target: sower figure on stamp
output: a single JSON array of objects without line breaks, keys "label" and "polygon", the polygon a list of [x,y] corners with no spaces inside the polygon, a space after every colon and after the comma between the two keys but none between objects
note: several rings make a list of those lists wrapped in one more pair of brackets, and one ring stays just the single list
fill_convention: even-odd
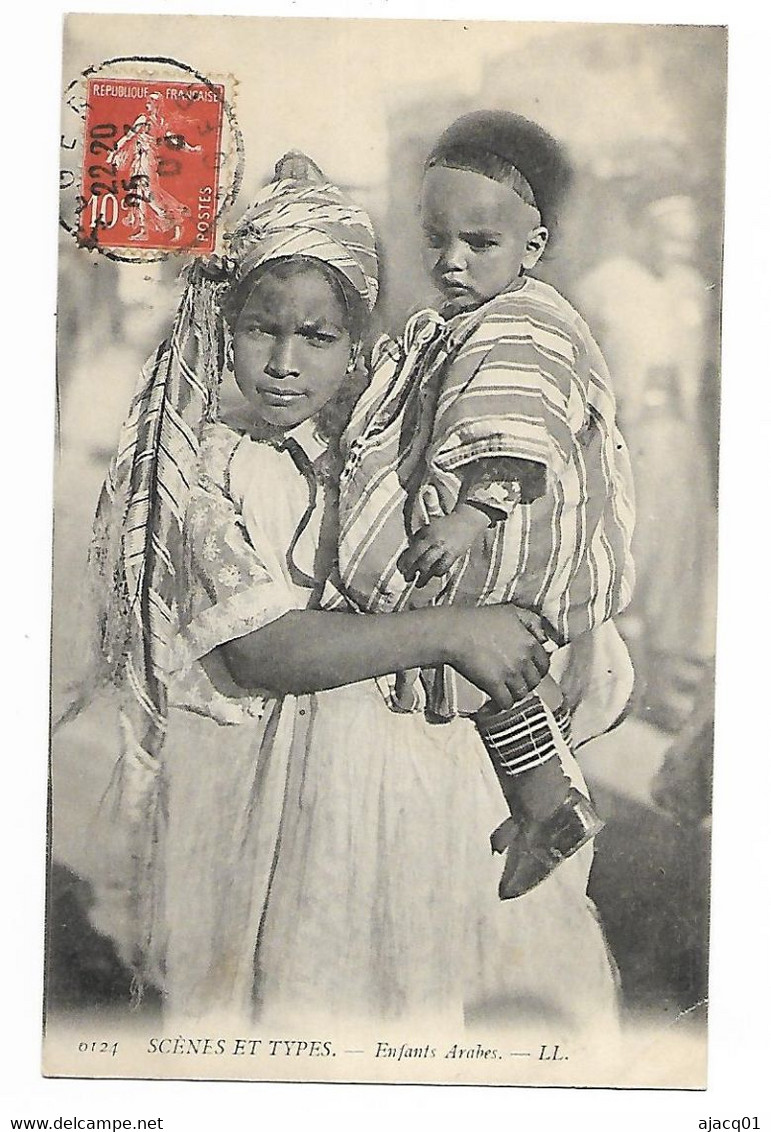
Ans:
[{"label": "sower figure on stamp", "polygon": [[531,692],[517,683],[497,690],[492,700],[448,666],[399,673],[391,693],[395,710],[422,708],[434,722],[471,716],[493,762],[513,817],[492,835],[493,848],[508,853],[499,895],[510,899],[530,890],[594,836],[603,826],[584,789],[578,789],[570,772],[571,714],[582,698],[608,694],[607,712],[594,733],[615,723],[629,696],[631,676],[628,654],[610,619],[630,601],[634,579],[630,545],[633,523],[633,491],[627,448],[617,426],[614,396],[605,362],[584,320],[553,287],[526,274],[539,262],[571,174],[558,144],[536,124],[507,112],[476,112],[459,119],[439,139],[425,164],[420,213],[433,279],[445,298],[442,315],[426,310],[412,317],[400,343],[382,342],[373,359],[373,383],[358,405],[344,439],[347,457],[340,488],[339,594],[328,597],[331,608],[347,602],[366,613],[510,601],[543,644],[602,652],[583,674],[585,686],[570,703],[552,675]]},{"label": "sower figure on stamp", "polygon": [[129,238],[133,241],[142,242],[148,240],[147,211],[151,211],[155,224],[163,231],[173,230],[173,240],[180,240],[183,222],[189,214],[189,209],[164,188],[161,182],[161,164],[163,160],[163,146],[176,151],[200,152],[201,146],[189,144],[182,135],[171,130],[159,107],[163,96],[156,91],[148,97],[145,113],[138,116],[116,143],[108,159],[117,170],[130,169],[131,196],[134,202],[134,215],[131,220],[138,230]]}]

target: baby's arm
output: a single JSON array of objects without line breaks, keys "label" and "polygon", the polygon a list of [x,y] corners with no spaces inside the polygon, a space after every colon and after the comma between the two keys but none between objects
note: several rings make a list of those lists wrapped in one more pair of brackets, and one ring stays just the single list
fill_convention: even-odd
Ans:
[{"label": "baby's arm", "polygon": [[461,468],[462,485],[457,504],[451,513],[434,517],[411,538],[409,546],[399,558],[398,567],[409,582],[417,578],[416,585],[420,588],[432,578],[446,575],[466,553],[484,530],[507,518],[515,506],[532,502],[545,492],[545,466],[534,461],[506,457],[474,460]]},{"label": "baby's arm", "polygon": [[430,579],[447,574],[458,560],[466,553],[484,529],[490,526],[490,517],[483,509],[461,500],[450,514],[434,517],[411,538],[409,545],[399,558],[397,565],[408,582],[417,579],[416,585],[421,589]]}]

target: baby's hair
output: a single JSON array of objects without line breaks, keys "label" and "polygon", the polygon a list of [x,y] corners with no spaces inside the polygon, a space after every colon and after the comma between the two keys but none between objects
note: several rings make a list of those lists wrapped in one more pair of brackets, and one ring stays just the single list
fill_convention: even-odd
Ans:
[{"label": "baby's hair", "polygon": [[368,322],[368,314],[364,302],[344,277],[334,267],[316,258],[296,255],[268,261],[260,265],[229,289],[222,301],[222,312],[233,333],[239,318],[255,287],[261,279],[268,275],[281,280],[286,280],[312,272],[319,274],[329,283],[345,313],[345,328],[350,335],[353,343],[360,343]]},{"label": "baby's hair", "polygon": [[526,118],[506,111],[474,111],[458,119],[442,134],[427,158],[425,169],[439,166],[474,172],[508,186],[526,203],[538,209],[543,224],[550,229],[555,225],[559,208],[572,182],[572,170],[561,145],[540,126]]},{"label": "baby's hair", "polygon": [[432,154],[426,164],[426,169],[439,166],[475,172],[510,187],[527,204],[538,208],[532,187],[520,171],[503,158],[482,148],[470,145],[450,146],[439,155]]}]

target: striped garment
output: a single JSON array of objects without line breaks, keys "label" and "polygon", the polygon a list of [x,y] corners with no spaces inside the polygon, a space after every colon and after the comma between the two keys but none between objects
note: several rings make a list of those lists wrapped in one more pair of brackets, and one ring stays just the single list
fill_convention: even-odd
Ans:
[{"label": "striped garment", "polygon": [[204,420],[214,412],[224,353],[222,323],[215,315],[222,278],[200,261],[188,269],[188,283],[169,336],[146,363],[98,502],[89,557],[89,583],[97,612],[96,639],[92,646],[90,695],[101,685],[118,689],[122,743],[112,797],[125,821],[133,872],[129,895],[133,937],[130,957],[134,973],[133,993],[139,998],[148,977],[148,948],[157,911],[154,881],[155,853],[165,818],[161,752],[167,728],[167,652],[177,626],[178,589],[183,572],[184,520],[191,485],[196,481]]},{"label": "striped garment", "polygon": [[166,648],[176,629],[179,576],[182,571],[183,525],[190,487],[197,477],[201,435],[205,421],[215,410],[225,347],[221,322],[216,315],[216,297],[224,282],[201,261],[188,268],[188,283],[170,334],[143,367],[138,388],[120,434],[118,449],[110,465],[97,508],[90,550],[91,587],[101,591],[98,607],[102,678],[125,691],[121,701],[123,718],[147,767],[154,767],[166,732]]},{"label": "striped garment", "polygon": [[[341,480],[338,595],[328,591],[327,608],[346,604],[365,612],[384,612],[447,603],[470,605],[510,602],[535,611],[550,624],[560,645],[568,642],[617,614],[630,600],[634,580],[630,546],[633,523],[633,489],[627,449],[616,423],[615,402],[606,365],[583,319],[553,287],[528,277],[516,291],[503,293],[476,310],[445,321],[434,312],[422,311],[411,319],[401,343],[382,341],[374,351],[372,384],[357,407],[344,440],[347,461]],[[396,564],[411,535],[434,516],[449,513],[459,500],[461,466],[487,457],[514,457],[546,466],[546,492],[531,504],[514,507],[508,519],[489,529],[447,575],[418,590],[404,579]],[[451,669],[423,673],[431,716],[449,719],[459,711],[457,679]]]}]

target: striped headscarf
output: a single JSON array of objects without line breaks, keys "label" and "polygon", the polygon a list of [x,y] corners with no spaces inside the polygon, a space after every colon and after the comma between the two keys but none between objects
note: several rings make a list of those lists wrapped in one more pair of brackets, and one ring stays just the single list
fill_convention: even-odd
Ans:
[{"label": "striped headscarf", "polygon": [[352,204],[338,188],[328,184],[277,181],[267,186],[241,220],[229,239],[230,252],[237,262],[235,281],[237,285],[258,268],[269,261],[292,256],[315,258],[336,269],[345,277],[371,312],[378,294],[378,268],[374,233],[368,216],[362,209]]},{"label": "striped headscarf", "polygon": [[[124,787],[122,800],[134,809],[132,824],[138,839],[133,851],[140,874],[135,881],[138,901],[147,900],[155,855],[153,847],[162,813],[162,750],[167,724],[167,649],[176,629],[180,590],[184,585],[183,528],[190,488],[197,476],[203,423],[216,418],[219,386],[225,364],[228,330],[222,307],[226,297],[258,268],[272,260],[298,256],[315,259],[339,272],[371,312],[377,295],[377,261],[373,229],[367,214],[331,185],[282,179],[267,186],[227,239],[229,256],[196,262],[187,269],[187,283],[170,334],[146,363],[98,503],[89,561],[92,595],[98,614],[88,687],[68,719],[99,686],[111,686],[119,692],[124,743],[119,770]],[[136,910],[144,939],[138,944],[138,956],[149,935],[153,909]]]}]

